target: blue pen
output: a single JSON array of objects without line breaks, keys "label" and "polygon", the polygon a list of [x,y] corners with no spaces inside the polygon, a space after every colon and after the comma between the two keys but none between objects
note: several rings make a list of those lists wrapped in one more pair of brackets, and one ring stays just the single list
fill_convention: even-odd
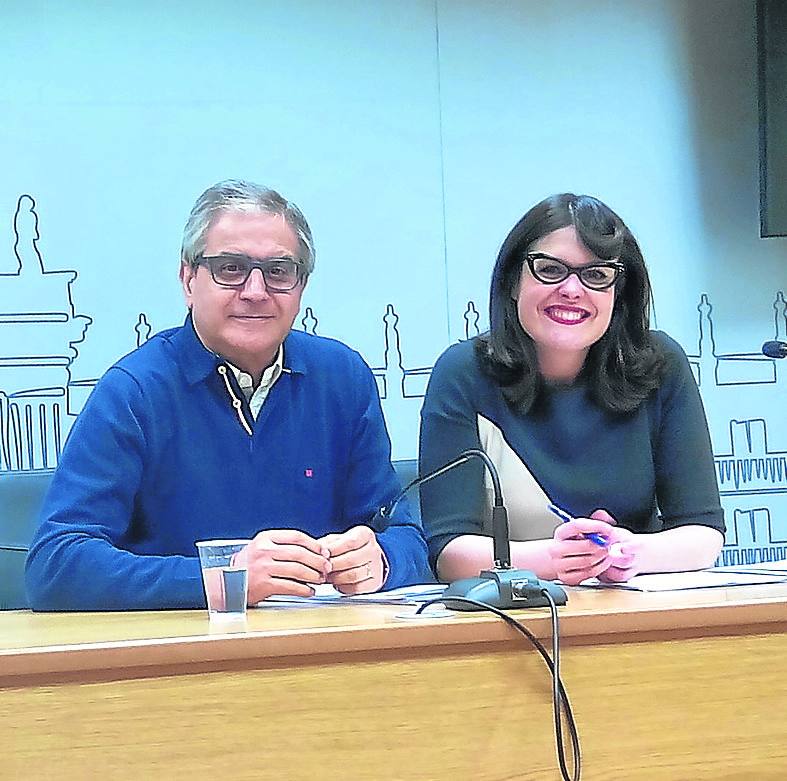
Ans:
[{"label": "blue pen", "polygon": [[[548,509],[564,523],[576,520],[572,516],[565,511],[551,503],[548,505]],[[597,533],[587,533],[582,536],[601,547],[608,547],[608,539]]]}]

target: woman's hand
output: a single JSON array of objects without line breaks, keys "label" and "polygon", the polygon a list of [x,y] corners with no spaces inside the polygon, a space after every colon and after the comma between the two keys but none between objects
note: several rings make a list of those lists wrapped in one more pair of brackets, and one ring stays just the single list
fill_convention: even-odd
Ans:
[{"label": "woman's hand", "polygon": [[593,512],[590,517],[611,524],[610,533],[604,535],[608,541],[607,560],[608,568],[600,572],[596,577],[603,582],[624,582],[633,577],[641,571],[641,567],[643,544],[642,536],[616,525],[616,520],[606,511],[602,509]]},{"label": "woman's hand", "polygon": [[552,543],[548,549],[557,578],[567,585],[576,585],[585,580],[598,576],[609,569],[611,562],[609,546],[601,546],[586,538],[586,534],[595,533],[610,541],[615,532],[626,531],[615,528],[615,519],[602,509],[593,513],[591,518],[577,518],[556,528]]},{"label": "woman's hand", "polygon": [[616,540],[609,545],[608,568],[597,576],[599,580],[610,583],[627,581],[642,571],[641,565],[644,543],[641,536],[624,529],[619,529],[620,534],[616,536]]},{"label": "woman's hand", "polygon": [[[625,582],[642,571],[643,551],[645,547],[643,537],[618,526],[613,516],[605,510],[600,509],[592,512],[589,518],[578,518],[571,522],[563,524],[556,529],[550,553],[558,578],[567,585],[576,585],[584,580],[595,577],[604,582]],[[598,534],[608,542],[605,548],[584,537],[589,533]]]},{"label": "woman's hand", "polygon": [[[638,534],[617,526],[614,518],[606,510],[596,510],[587,518],[578,518],[557,527],[548,549],[557,578],[569,585],[575,585],[592,576],[609,583],[624,582],[641,573],[670,572],[701,569],[712,566],[724,542],[724,536],[716,529],[700,525],[689,525],[654,533]],[[606,547],[598,546],[582,536],[592,532],[600,534],[608,542]]]}]

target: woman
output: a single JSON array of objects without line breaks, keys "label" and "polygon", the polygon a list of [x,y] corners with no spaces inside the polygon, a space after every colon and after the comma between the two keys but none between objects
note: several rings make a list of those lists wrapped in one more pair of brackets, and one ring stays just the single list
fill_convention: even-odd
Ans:
[{"label": "woman", "polygon": [[[724,527],[707,425],[700,396],[686,357],[679,345],[665,334],[649,330],[650,285],[642,254],[631,232],[611,209],[593,197],[565,194],[549,197],[527,212],[508,235],[497,257],[490,288],[490,331],[481,337],[449,347],[434,367],[421,415],[420,470],[424,475],[470,448],[483,448],[497,465],[509,514],[513,566],[573,585],[593,576],[606,581],[626,581],[637,573],[690,570],[712,566],[723,544]],[[433,565],[442,581],[474,576],[492,563],[490,482],[479,461],[472,460],[421,487],[422,512]],[[555,504],[573,519],[562,523],[548,507]]]}]

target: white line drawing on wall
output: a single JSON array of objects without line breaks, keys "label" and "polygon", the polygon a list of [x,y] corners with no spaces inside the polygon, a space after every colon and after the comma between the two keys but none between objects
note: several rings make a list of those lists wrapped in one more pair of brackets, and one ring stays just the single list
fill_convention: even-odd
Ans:
[{"label": "white line drawing on wall", "polygon": [[715,455],[720,493],[724,495],[755,495],[787,492],[787,451],[770,451],[767,442],[766,421],[760,418],[741,421],[735,420],[730,421],[730,436],[731,450],[729,454]]},{"label": "white line drawing on wall", "polygon": [[318,322],[314,315],[312,307],[306,307],[305,312],[300,321],[302,329],[308,333],[315,334],[317,333],[317,328]]},{"label": "white line drawing on wall", "polygon": [[46,271],[39,247],[39,221],[34,197],[24,194],[19,197],[13,219],[15,269],[0,274],[0,470],[30,470],[50,468],[56,465],[69,425],[66,419],[70,413],[67,390],[71,378],[70,367],[77,354],[75,346],[83,341],[92,318],[75,313],[70,286],[78,276],[75,270]]},{"label": "white line drawing on wall", "polygon": [[137,322],[134,327],[136,334],[136,346],[139,347],[150,338],[152,331],[152,327],[145,313],[140,313]]},{"label": "white line drawing on wall", "polygon": [[732,513],[727,515],[727,534],[726,543],[717,563],[723,565],[739,565],[765,563],[787,559],[787,540],[783,531],[779,533],[774,527],[773,518],[769,507],[758,505],[746,510],[735,509]]},{"label": "white line drawing on wall", "polygon": [[377,381],[381,399],[387,400],[393,393],[395,387],[398,391],[397,395],[404,399],[420,399],[425,395],[427,382],[431,373],[432,366],[412,368],[405,368],[403,360],[399,329],[399,316],[396,312],[393,305],[389,303],[386,307],[385,313],[382,319],[384,324],[384,361],[382,365],[371,368]]},{"label": "white line drawing on wall", "polygon": [[[707,294],[702,294],[698,307],[699,317],[699,347],[697,355],[688,355],[699,386],[708,385],[712,376],[716,386],[768,384],[776,382],[777,361],[763,355],[759,350],[751,353],[717,353],[712,315],[713,308],[709,301]],[[787,329],[787,305],[783,291],[778,291],[773,304],[774,314],[774,339],[784,339],[784,333]]]},{"label": "white line drawing on wall", "polygon": [[[384,363],[372,367],[381,399],[385,401],[395,395],[389,392],[389,388],[399,388],[401,398],[424,398],[432,366],[409,368],[405,368],[399,328],[399,317],[393,304],[388,303],[382,319],[384,330]],[[478,325],[480,315],[472,299],[467,304],[463,317],[465,321],[465,340],[481,334]],[[301,329],[309,333],[316,334],[318,321],[311,306],[307,307],[304,316],[300,321]]]},{"label": "white line drawing on wall", "polygon": [[728,453],[715,456],[718,483],[727,521],[728,530],[719,563],[740,565],[787,559],[787,485],[787,451],[774,451],[768,447],[766,421],[760,417],[744,420],[731,420],[729,430],[730,449]]},{"label": "white line drawing on wall", "polygon": [[[79,273],[74,270],[46,271],[39,247],[39,218],[32,195],[20,195],[13,218],[13,259],[10,268],[0,268],[0,471],[54,468],[71,425],[97,380],[93,379],[72,380],[70,368],[92,321],[89,316],[75,313],[71,287]],[[757,348],[749,353],[718,352],[714,331],[713,308],[707,294],[702,293],[698,305],[698,339],[696,351],[688,357],[701,390],[716,447],[714,458],[729,530],[720,561],[724,563],[758,562],[787,557],[787,449],[768,449],[767,414],[783,414],[787,363],[764,357]],[[418,415],[432,366],[408,366],[400,331],[400,317],[393,302],[386,305],[380,321],[382,325],[382,362],[370,361],[390,427],[395,428],[404,451],[398,457],[410,457],[417,438]],[[777,292],[773,304],[773,334],[763,333],[763,339],[787,340],[787,304],[783,290]],[[478,335],[480,316],[476,303],[470,299],[464,308],[465,340]],[[141,312],[134,327],[138,347],[154,333],[148,316]],[[300,328],[316,335],[320,321],[310,305],[299,321]]]},{"label": "white line drawing on wall", "polygon": [[[727,521],[728,530],[719,563],[732,564],[765,562],[787,557],[787,451],[769,449],[766,414],[784,414],[784,386],[787,382],[787,362],[767,358],[757,349],[749,353],[723,353],[718,351],[714,333],[713,308],[706,294],[702,294],[698,307],[698,350],[689,359],[701,390],[711,429],[717,432],[716,442],[728,441],[729,452],[723,452],[717,443],[714,458],[722,503]],[[777,291],[773,304],[773,335],[763,334],[763,341],[769,338],[784,340],[787,329],[787,304],[783,291]],[[740,533],[742,518],[751,521],[751,533]],[[721,425],[727,425],[727,431],[721,432]]]},{"label": "white line drawing on wall", "polygon": [[480,314],[476,308],[474,303],[471,299],[467,304],[463,317],[465,322],[465,338],[466,340],[474,337],[480,335],[479,324]]}]

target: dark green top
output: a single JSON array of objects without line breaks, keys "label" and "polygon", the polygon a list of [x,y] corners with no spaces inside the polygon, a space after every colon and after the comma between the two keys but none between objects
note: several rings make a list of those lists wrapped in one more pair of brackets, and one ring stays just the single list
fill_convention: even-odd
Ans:
[{"label": "dark green top", "polygon": [[[420,471],[423,475],[457,456],[464,449],[482,447],[490,456],[499,470],[513,541],[551,537],[557,521],[545,508],[550,501],[576,516],[587,516],[598,508],[611,512],[620,525],[635,532],[652,532],[695,523],[725,531],[709,435],[699,391],[682,348],[661,331],[651,334],[663,347],[668,361],[662,383],[634,413],[620,415],[605,411],[592,400],[584,381],[547,387],[543,399],[527,414],[518,413],[508,404],[495,380],[482,371],[471,340],[453,345],[436,361],[421,414]],[[473,460],[420,487],[422,512],[432,564],[448,541],[463,534],[490,534],[491,485],[479,460]]]}]

